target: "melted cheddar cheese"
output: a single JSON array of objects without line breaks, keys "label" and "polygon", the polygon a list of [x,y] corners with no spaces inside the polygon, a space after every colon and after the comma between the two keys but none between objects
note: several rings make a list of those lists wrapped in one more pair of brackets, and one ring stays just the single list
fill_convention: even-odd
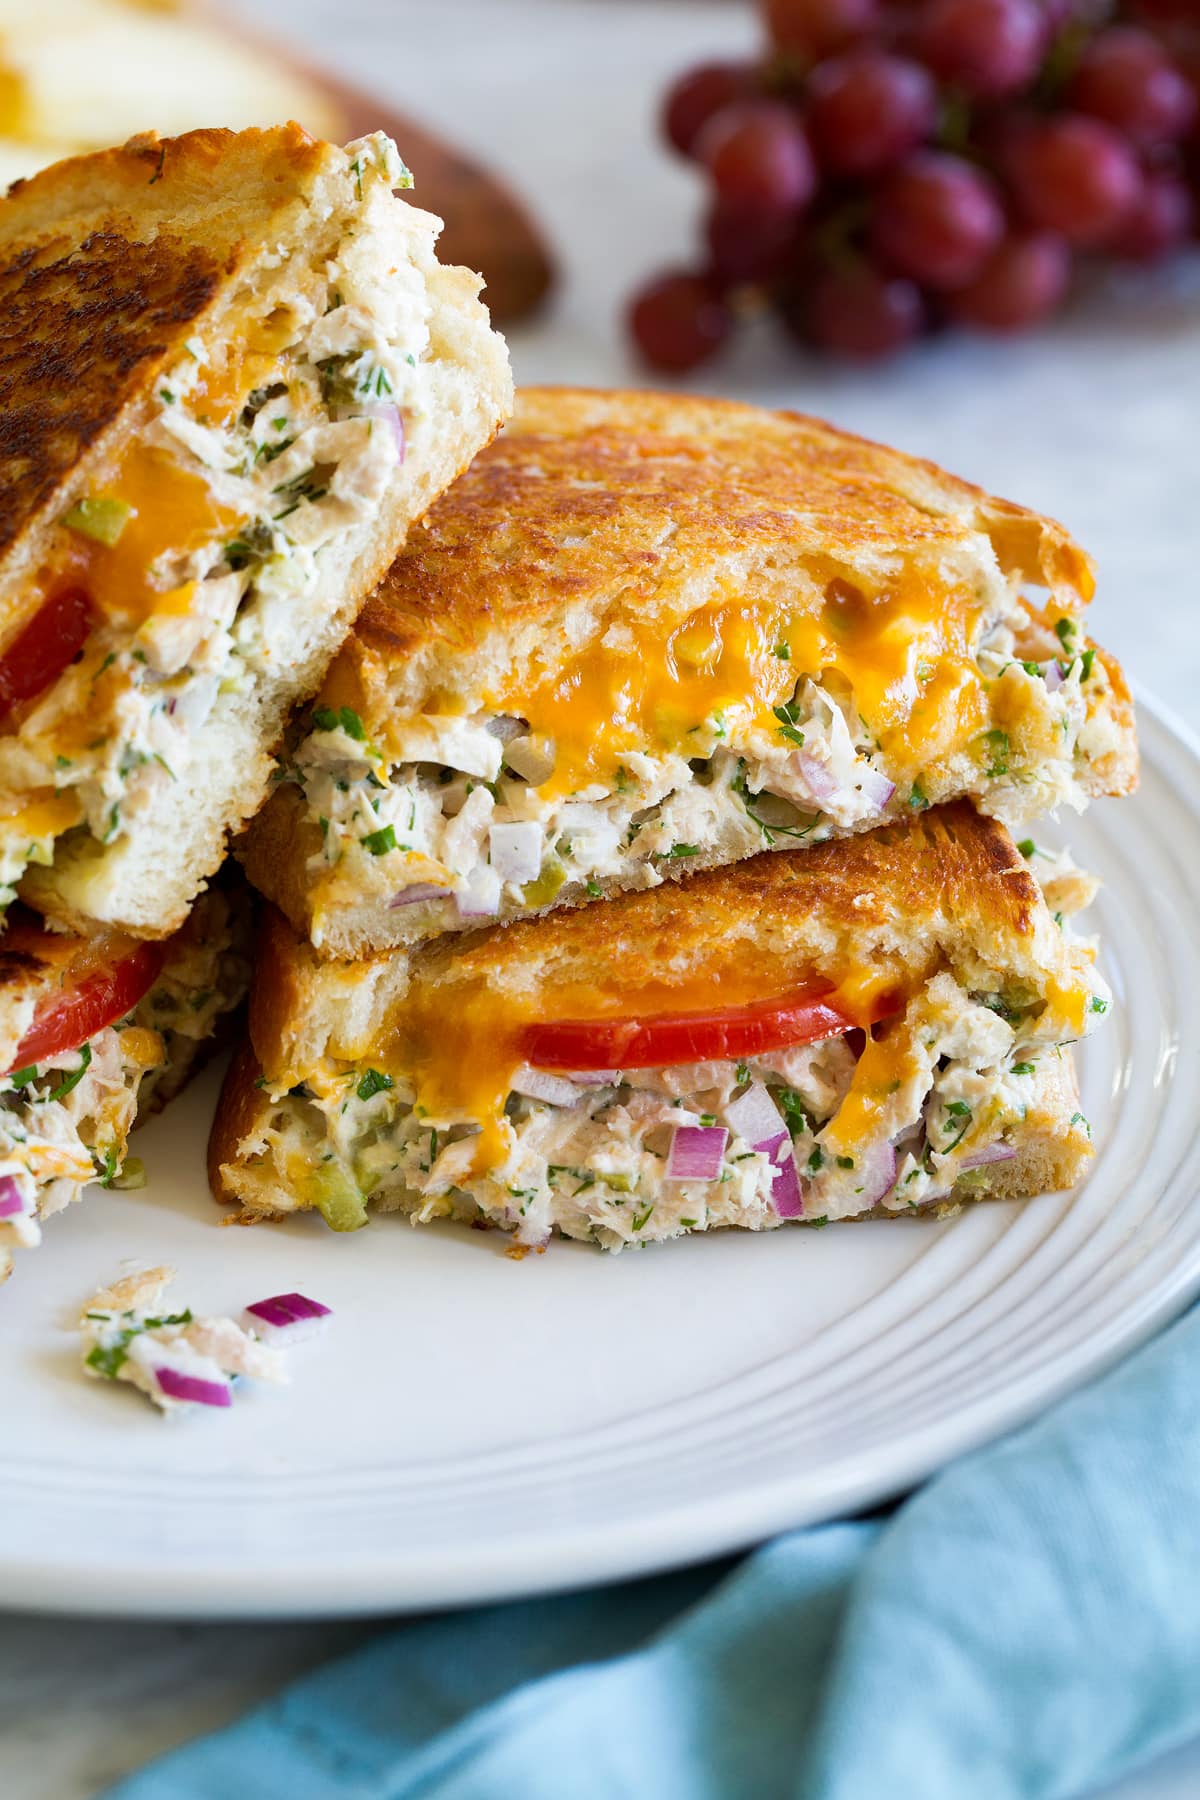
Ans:
[{"label": "melted cheddar cheese", "polygon": [[72,564],[98,611],[111,623],[134,627],[165,605],[178,604],[179,588],[168,594],[155,581],[155,564],[166,555],[187,555],[219,535],[231,534],[244,521],[238,513],[216,501],[207,483],[164,453],[134,443],[124,455],[104,493],[133,509],[120,536],[111,547],[92,540],[72,549]]},{"label": "melted cheddar cheese", "polygon": [[943,590],[914,584],[868,596],[845,580],[833,578],[816,613],[787,614],[733,601],[706,604],[681,622],[663,643],[656,626],[630,621],[609,627],[600,653],[590,647],[530,689],[528,679],[488,696],[490,705],[526,717],[532,730],[554,739],[557,757],[554,775],[538,790],[550,799],[597,782],[611,787],[622,754],[634,751],[689,754],[689,737],[715,718],[722,737],[778,728],[773,709],[790,698],[799,677],[837,675],[851,688],[861,715],[897,769],[904,773],[955,749],[979,733],[987,722],[982,681],[971,651],[985,601],[972,589]]},{"label": "melted cheddar cheese", "polygon": [[[602,982],[539,983],[518,994],[496,992],[483,978],[462,984],[449,1004],[444,990],[417,991],[398,1007],[384,1036],[381,1067],[414,1085],[416,1106],[434,1119],[471,1119],[482,1126],[473,1172],[481,1174],[504,1160],[511,1140],[502,1112],[515,1075],[527,1060],[523,1047],[524,1032],[532,1024],[709,1014],[796,994],[804,980],[750,945],[703,973],[689,972],[648,979],[639,972],[635,986],[623,980],[619,964],[606,969]],[[812,984],[863,1026],[878,1016],[897,987],[896,973],[878,969],[851,975],[830,993],[828,982]]]}]

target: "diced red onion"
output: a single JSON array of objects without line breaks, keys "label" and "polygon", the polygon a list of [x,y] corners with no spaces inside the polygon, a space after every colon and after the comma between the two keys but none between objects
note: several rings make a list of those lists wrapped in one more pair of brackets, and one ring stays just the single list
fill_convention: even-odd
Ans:
[{"label": "diced red onion", "polygon": [[1065,679],[1065,674],[1059,662],[1053,660],[1044,671],[1044,678],[1045,686],[1048,692],[1055,692],[1063,683]]},{"label": "diced red onion", "polygon": [[856,770],[855,783],[863,798],[874,808],[881,811],[888,805],[895,792],[896,784],[879,771],[869,765],[864,765]]},{"label": "diced red onion", "polygon": [[719,1176],[729,1132],[723,1127],[681,1126],[673,1130],[666,1171],[666,1180],[713,1182]]},{"label": "diced red onion", "polygon": [[565,1078],[572,1083],[581,1087],[603,1087],[616,1084],[620,1080],[621,1071],[616,1069],[604,1070],[569,1072]]},{"label": "diced red onion", "polygon": [[783,1120],[765,1085],[755,1080],[743,1095],[726,1104],[723,1110],[726,1122],[738,1137],[758,1149],[765,1140],[773,1140],[783,1129]]},{"label": "diced red onion", "polygon": [[798,771],[813,798],[819,801],[843,797],[845,791],[825,764],[805,751],[799,750],[792,753],[791,761]]},{"label": "diced red onion", "polygon": [[471,870],[463,885],[455,895],[460,918],[486,918],[495,917],[499,910],[501,897],[501,882],[495,870],[484,864],[476,864]]},{"label": "diced red onion", "polygon": [[228,1408],[232,1402],[231,1389],[227,1382],[216,1382],[200,1377],[188,1375],[168,1366],[154,1368],[154,1377],[161,1391],[170,1398],[212,1407]]},{"label": "diced red onion", "polygon": [[406,437],[402,416],[398,407],[392,403],[380,401],[356,406],[344,416],[374,419],[378,419],[386,423],[391,431],[397,450],[397,462],[402,465],[406,455]]},{"label": "diced red onion", "polygon": [[544,1071],[526,1067],[519,1070],[512,1079],[512,1091],[530,1098],[540,1100],[552,1105],[569,1107],[578,1104],[579,1096],[575,1087],[570,1081]]},{"label": "diced red onion", "polygon": [[967,1170],[1013,1160],[1017,1155],[1016,1147],[998,1140],[962,1160],[961,1168]]},{"label": "diced red onion", "polygon": [[6,1175],[0,1178],[0,1219],[24,1216],[30,1209],[14,1177]]},{"label": "diced red onion", "polygon": [[892,1142],[885,1141],[870,1146],[856,1157],[856,1170],[861,1179],[860,1203],[864,1209],[878,1204],[890,1193],[895,1184],[898,1171],[898,1154]]},{"label": "diced red onion", "polygon": [[448,890],[435,884],[423,883],[416,883],[397,891],[388,903],[388,911],[434,899],[448,898]]},{"label": "diced red onion", "polygon": [[785,1134],[784,1142],[780,1144],[770,1158],[773,1171],[771,1195],[774,1208],[779,1217],[787,1219],[801,1217],[804,1211],[804,1195],[791,1145]]},{"label": "diced red onion", "polygon": [[300,1342],[323,1331],[332,1315],[332,1309],[297,1292],[267,1298],[250,1304],[243,1310],[242,1325],[268,1344],[282,1339],[289,1343]]},{"label": "diced red onion", "polygon": [[523,884],[536,880],[540,872],[543,843],[542,829],[535,821],[495,824],[489,830],[490,863],[502,881]]}]

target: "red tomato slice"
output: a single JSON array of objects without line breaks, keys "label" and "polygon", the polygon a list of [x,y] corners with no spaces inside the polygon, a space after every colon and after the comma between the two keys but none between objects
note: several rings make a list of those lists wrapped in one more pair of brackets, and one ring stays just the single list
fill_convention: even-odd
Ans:
[{"label": "red tomato slice", "polygon": [[9,1070],[26,1068],[47,1058],[78,1047],[116,1019],[123,1017],[144,997],[160,973],[167,951],[166,943],[142,943],[108,967],[95,969],[73,984],[68,970],[65,985],[37,1014],[21,1042]]},{"label": "red tomato slice", "polygon": [[[628,1069],[736,1059],[814,1042],[850,1031],[856,1022],[824,996],[803,990],[790,995],[713,1012],[657,1016],[645,1018],[560,1021],[528,1026],[521,1036],[521,1051],[534,1067],[569,1070]],[[883,1002],[878,1016],[894,1008]]]},{"label": "red tomato slice", "polygon": [[16,704],[40,695],[71,662],[83,646],[91,630],[92,610],[88,595],[78,587],[66,587],[50,595],[0,659],[0,713],[6,713]]}]

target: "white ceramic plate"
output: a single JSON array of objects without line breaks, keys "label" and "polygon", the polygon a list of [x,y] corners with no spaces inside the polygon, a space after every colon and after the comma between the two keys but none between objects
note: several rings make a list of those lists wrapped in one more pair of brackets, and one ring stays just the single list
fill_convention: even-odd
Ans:
[{"label": "white ceramic plate", "polygon": [[[611,1258],[570,1243],[515,1264],[499,1236],[381,1219],[364,1233],[336,1238],[313,1218],[251,1231],[220,1229],[203,1181],[203,1145],[216,1077],[206,1080],[141,1137],[151,1183],[139,1194],[95,1194],[51,1227],[0,1297],[0,1602],[46,1609],[197,1616],[350,1613],[456,1604],[625,1576],[689,1561],[880,1500],[1031,1414],[1144,1338],[1200,1291],[1200,945],[1195,924],[1200,872],[1200,754],[1177,728],[1143,706],[1144,786],[1136,802],[1102,803],[1069,827],[1077,857],[1106,881],[1097,911],[1118,1008],[1080,1060],[1085,1104],[1099,1149],[1093,1173],[1076,1197],[980,1208],[942,1226],[909,1222],[692,1240]],[[324,1341],[294,1351],[291,1387],[241,1391],[231,1412],[161,1420],[136,1394],[81,1380],[71,1320],[81,1301],[126,1258],[179,1266],[179,1298],[200,1309],[230,1311],[263,1294],[298,1288],[330,1303],[337,1316]]]}]

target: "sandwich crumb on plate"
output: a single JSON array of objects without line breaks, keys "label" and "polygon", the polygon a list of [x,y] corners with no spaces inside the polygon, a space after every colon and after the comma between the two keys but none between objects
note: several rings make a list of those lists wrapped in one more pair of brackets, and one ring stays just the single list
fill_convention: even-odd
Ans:
[{"label": "sandwich crumb on plate", "polygon": [[288,1379],[281,1350],[263,1343],[230,1317],[196,1317],[189,1308],[175,1308],[164,1298],[177,1273],[167,1265],[126,1276],[91,1297],[79,1321],[85,1373],[94,1378],[131,1384],[165,1413],[193,1406],[227,1408],[232,1405],[234,1382],[241,1376],[278,1383]]}]

